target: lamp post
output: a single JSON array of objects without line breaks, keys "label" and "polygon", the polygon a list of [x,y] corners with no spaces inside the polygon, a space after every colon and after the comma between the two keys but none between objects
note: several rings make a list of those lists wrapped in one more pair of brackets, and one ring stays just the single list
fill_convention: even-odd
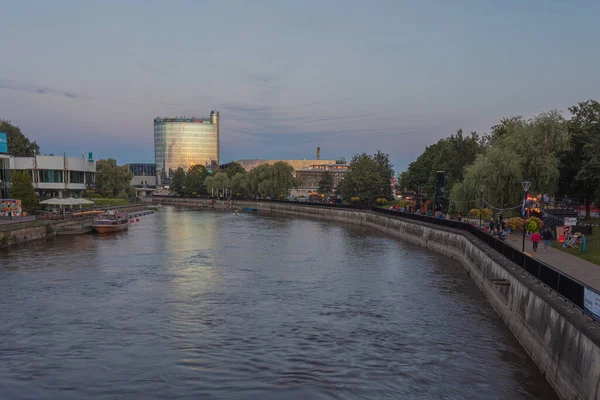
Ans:
[{"label": "lamp post", "polygon": [[482,219],[483,201],[483,194],[485,187],[482,183],[479,187],[480,193],[480,222],[479,226],[481,230],[482,228]]},{"label": "lamp post", "polygon": [[522,252],[525,253],[525,247],[526,225],[526,220],[525,216],[526,210],[526,203],[527,199],[528,191],[531,185],[531,181],[525,181],[521,182],[524,192],[524,197],[522,214],[524,222],[523,230],[522,245]]}]

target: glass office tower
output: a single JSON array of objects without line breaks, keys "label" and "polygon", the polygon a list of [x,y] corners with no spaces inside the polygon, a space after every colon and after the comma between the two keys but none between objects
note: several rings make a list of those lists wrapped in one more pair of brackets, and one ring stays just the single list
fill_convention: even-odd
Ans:
[{"label": "glass office tower", "polygon": [[175,171],[180,167],[187,171],[191,166],[199,164],[204,166],[219,165],[219,112],[211,111],[210,118],[155,118],[154,123],[154,136],[155,152],[156,174],[159,185],[169,183]]}]

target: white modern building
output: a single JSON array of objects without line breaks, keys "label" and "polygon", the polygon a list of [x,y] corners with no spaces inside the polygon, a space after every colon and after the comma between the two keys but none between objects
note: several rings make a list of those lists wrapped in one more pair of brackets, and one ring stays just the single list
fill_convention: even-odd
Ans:
[{"label": "white modern building", "polygon": [[5,155],[0,155],[0,198],[10,198],[10,183],[12,172],[17,171],[28,171],[31,177],[33,186],[41,199],[55,197],[59,198],[77,196],[83,196],[85,190],[94,189],[96,176],[96,163],[92,158],[92,152],[86,157],[74,157],[47,155],[37,155],[33,157],[16,157]]}]

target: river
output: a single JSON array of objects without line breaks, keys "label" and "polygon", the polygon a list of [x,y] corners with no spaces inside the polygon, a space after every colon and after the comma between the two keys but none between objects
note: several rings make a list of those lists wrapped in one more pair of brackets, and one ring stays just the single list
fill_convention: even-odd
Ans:
[{"label": "river", "polygon": [[465,399],[556,399],[554,391],[458,263],[411,245],[361,228],[322,221],[166,208],[155,214],[143,217],[126,232],[114,235],[87,235],[47,239],[0,250],[0,399]]}]

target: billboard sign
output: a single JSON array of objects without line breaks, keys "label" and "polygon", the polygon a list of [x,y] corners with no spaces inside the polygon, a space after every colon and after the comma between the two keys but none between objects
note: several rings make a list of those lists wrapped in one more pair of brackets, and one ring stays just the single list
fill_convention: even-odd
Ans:
[{"label": "billboard sign", "polygon": [[0,199],[0,217],[17,217],[21,216],[22,209],[21,208],[21,200],[7,199]]},{"label": "billboard sign", "polygon": [[8,147],[7,134],[2,132],[0,132],[0,154],[4,153],[4,154],[8,153]]},{"label": "billboard sign", "polygon": [[564,217],[564,226],[573,226],[577,225],[577,217]]}]

